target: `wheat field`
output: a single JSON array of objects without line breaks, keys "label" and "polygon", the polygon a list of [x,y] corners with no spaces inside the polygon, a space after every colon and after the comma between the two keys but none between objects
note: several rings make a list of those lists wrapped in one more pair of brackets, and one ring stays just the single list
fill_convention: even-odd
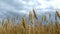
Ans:
[{"label": "wheat field", "polygon": [[[60,34],[60,25],[58,21],[57,22],[57,17],[60,18],[60,16],[58,12],[59,11],[56,11],[55,16],[55,20],[56,20],[54,25],[53,23],[50,17],[51,17],[50,13],[49,16],[50,21],[48,25],[43,25],[42,23],[46,21],[47,21],[47,19],[45,15],[42,15],[42,22],[39,21],[41,20],[39,20],[37,15],[35,11],[36,10],[33,10],[29,12],[29,19],[25,19],[27,18],[24,16],[21,18],[22,19],[17,22],[19,23],[16,23],[16,19],[19,19],[18,15],[17,17],[16,15],[12,21],[10,17],[9,16],[5,22],[3,18],[0,22],[1,24],[0,30],[0,34]],[[30,25],[30,23],[31,23],[31,24]]]}]

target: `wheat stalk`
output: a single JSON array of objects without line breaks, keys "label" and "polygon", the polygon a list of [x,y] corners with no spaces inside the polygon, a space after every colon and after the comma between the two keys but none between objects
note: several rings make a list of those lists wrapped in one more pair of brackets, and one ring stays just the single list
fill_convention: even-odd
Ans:
[{"label": "wheat stalk", "polygon": [[58,25],[58,21],[56,21],[55,24],[55,30],[56,34],[59,34],[58,27],[59,29]]},{"label": "wheat stalk", "polygon": [[49,34],[52,34],[53,30],[53,24],[51,19],[50,22]]}]

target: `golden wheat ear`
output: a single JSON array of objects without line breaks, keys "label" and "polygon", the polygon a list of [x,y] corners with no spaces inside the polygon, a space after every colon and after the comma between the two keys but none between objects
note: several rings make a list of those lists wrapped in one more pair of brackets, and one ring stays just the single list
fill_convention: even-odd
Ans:
[{"label": "golden wheat ear", "polygon": [[25,22],[26,22],[24,17],[22,17],[22,24],[25,29],[26,27]]},{"label": "golden wheat ear", "polygon": [[32,12],[30,10],[29,15],[29,20],[31,20],[32,25],[34,22],[34,16]]},{"label": "golden wheat ear", "polygon": [[57,15],[55,13],[55,20],[57,20]]},{"label": "golden wheat ear", "polygon": [[29,15],[29,20],[31,20],[32,16],[32,12],[30,10]]},{"label": "golden wheat ear", "polygon": [[8,22],[10,22],[10,16],[8,16],[7,19]]},{"label": "golden wheat ear", "polygon": [[37,20],[38,19],[37,15],[34,9],[33,10],[34,16]]},{"label": "golden wheat ear", "polygon": [[2,19],[2,28],[4,25],[4,19]]},{"label": "golden wheat ear", "polygon": [[56,11],[56,15],[57,15],[59,19],[60,17],[60,13],[59,15],[58,11]]},{"label": "golden wheat ear", "polygon": [[42,15],[42,21],[46,21],[46,16],[44,15]]},{"label": "golden wheat ear", "polygon": [[11,28],[10,27],[11,22],[10,21],[10,16],[8,16],[7,19],[6,24],[5,24],[7,29]]}]

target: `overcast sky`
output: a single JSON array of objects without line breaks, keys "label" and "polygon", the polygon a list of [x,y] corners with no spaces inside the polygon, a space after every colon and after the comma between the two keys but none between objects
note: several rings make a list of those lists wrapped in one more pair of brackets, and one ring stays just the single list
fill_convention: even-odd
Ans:
[{"label": "overcast sky", "polygon": [[29,11],[33,9],[36,9],[34,10],[38,13],[42,13],[50,11],[51,12],[55,12],[55,10],[60,9],[60,0],[0,0],[0,14],[3,15],[2,11],[5,13],[9,12],[7,11],[13,12],[25,14],[28,14]]}]

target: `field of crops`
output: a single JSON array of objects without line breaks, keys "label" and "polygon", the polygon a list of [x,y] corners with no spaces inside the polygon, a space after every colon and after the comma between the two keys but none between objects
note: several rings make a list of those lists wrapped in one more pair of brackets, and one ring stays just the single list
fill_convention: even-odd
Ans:
[{"label": "field of crops", "polygon": [[19,23],[16,23],[16,19],[19,19],[18,16],[14,17],[14,19],[12,21],[10,17],[7,18],[7,22],[6,20],[5,22],[3,18],[0,22],[1,22],[0,33],[1,34],[60,34],[60,25],[58,21],[57,22],[57,17],[60,18],[60,14],[56,11],[55,18],[55,23],[54,25],[51,19],[50,20],[51,15],[49,13],[49,17],[50,21],[48,25],[45,25],[41,24],[48,20],[45,19],[47,19],[45,15],[42,15],[42,22],[39,21],[41,20],[39,20],[37,15],[35,11],[36,10],[33,10],[29,12],[29,19],[25,19],[27,18],[24,16],[21,18],[22,19],[17,22]]}]

